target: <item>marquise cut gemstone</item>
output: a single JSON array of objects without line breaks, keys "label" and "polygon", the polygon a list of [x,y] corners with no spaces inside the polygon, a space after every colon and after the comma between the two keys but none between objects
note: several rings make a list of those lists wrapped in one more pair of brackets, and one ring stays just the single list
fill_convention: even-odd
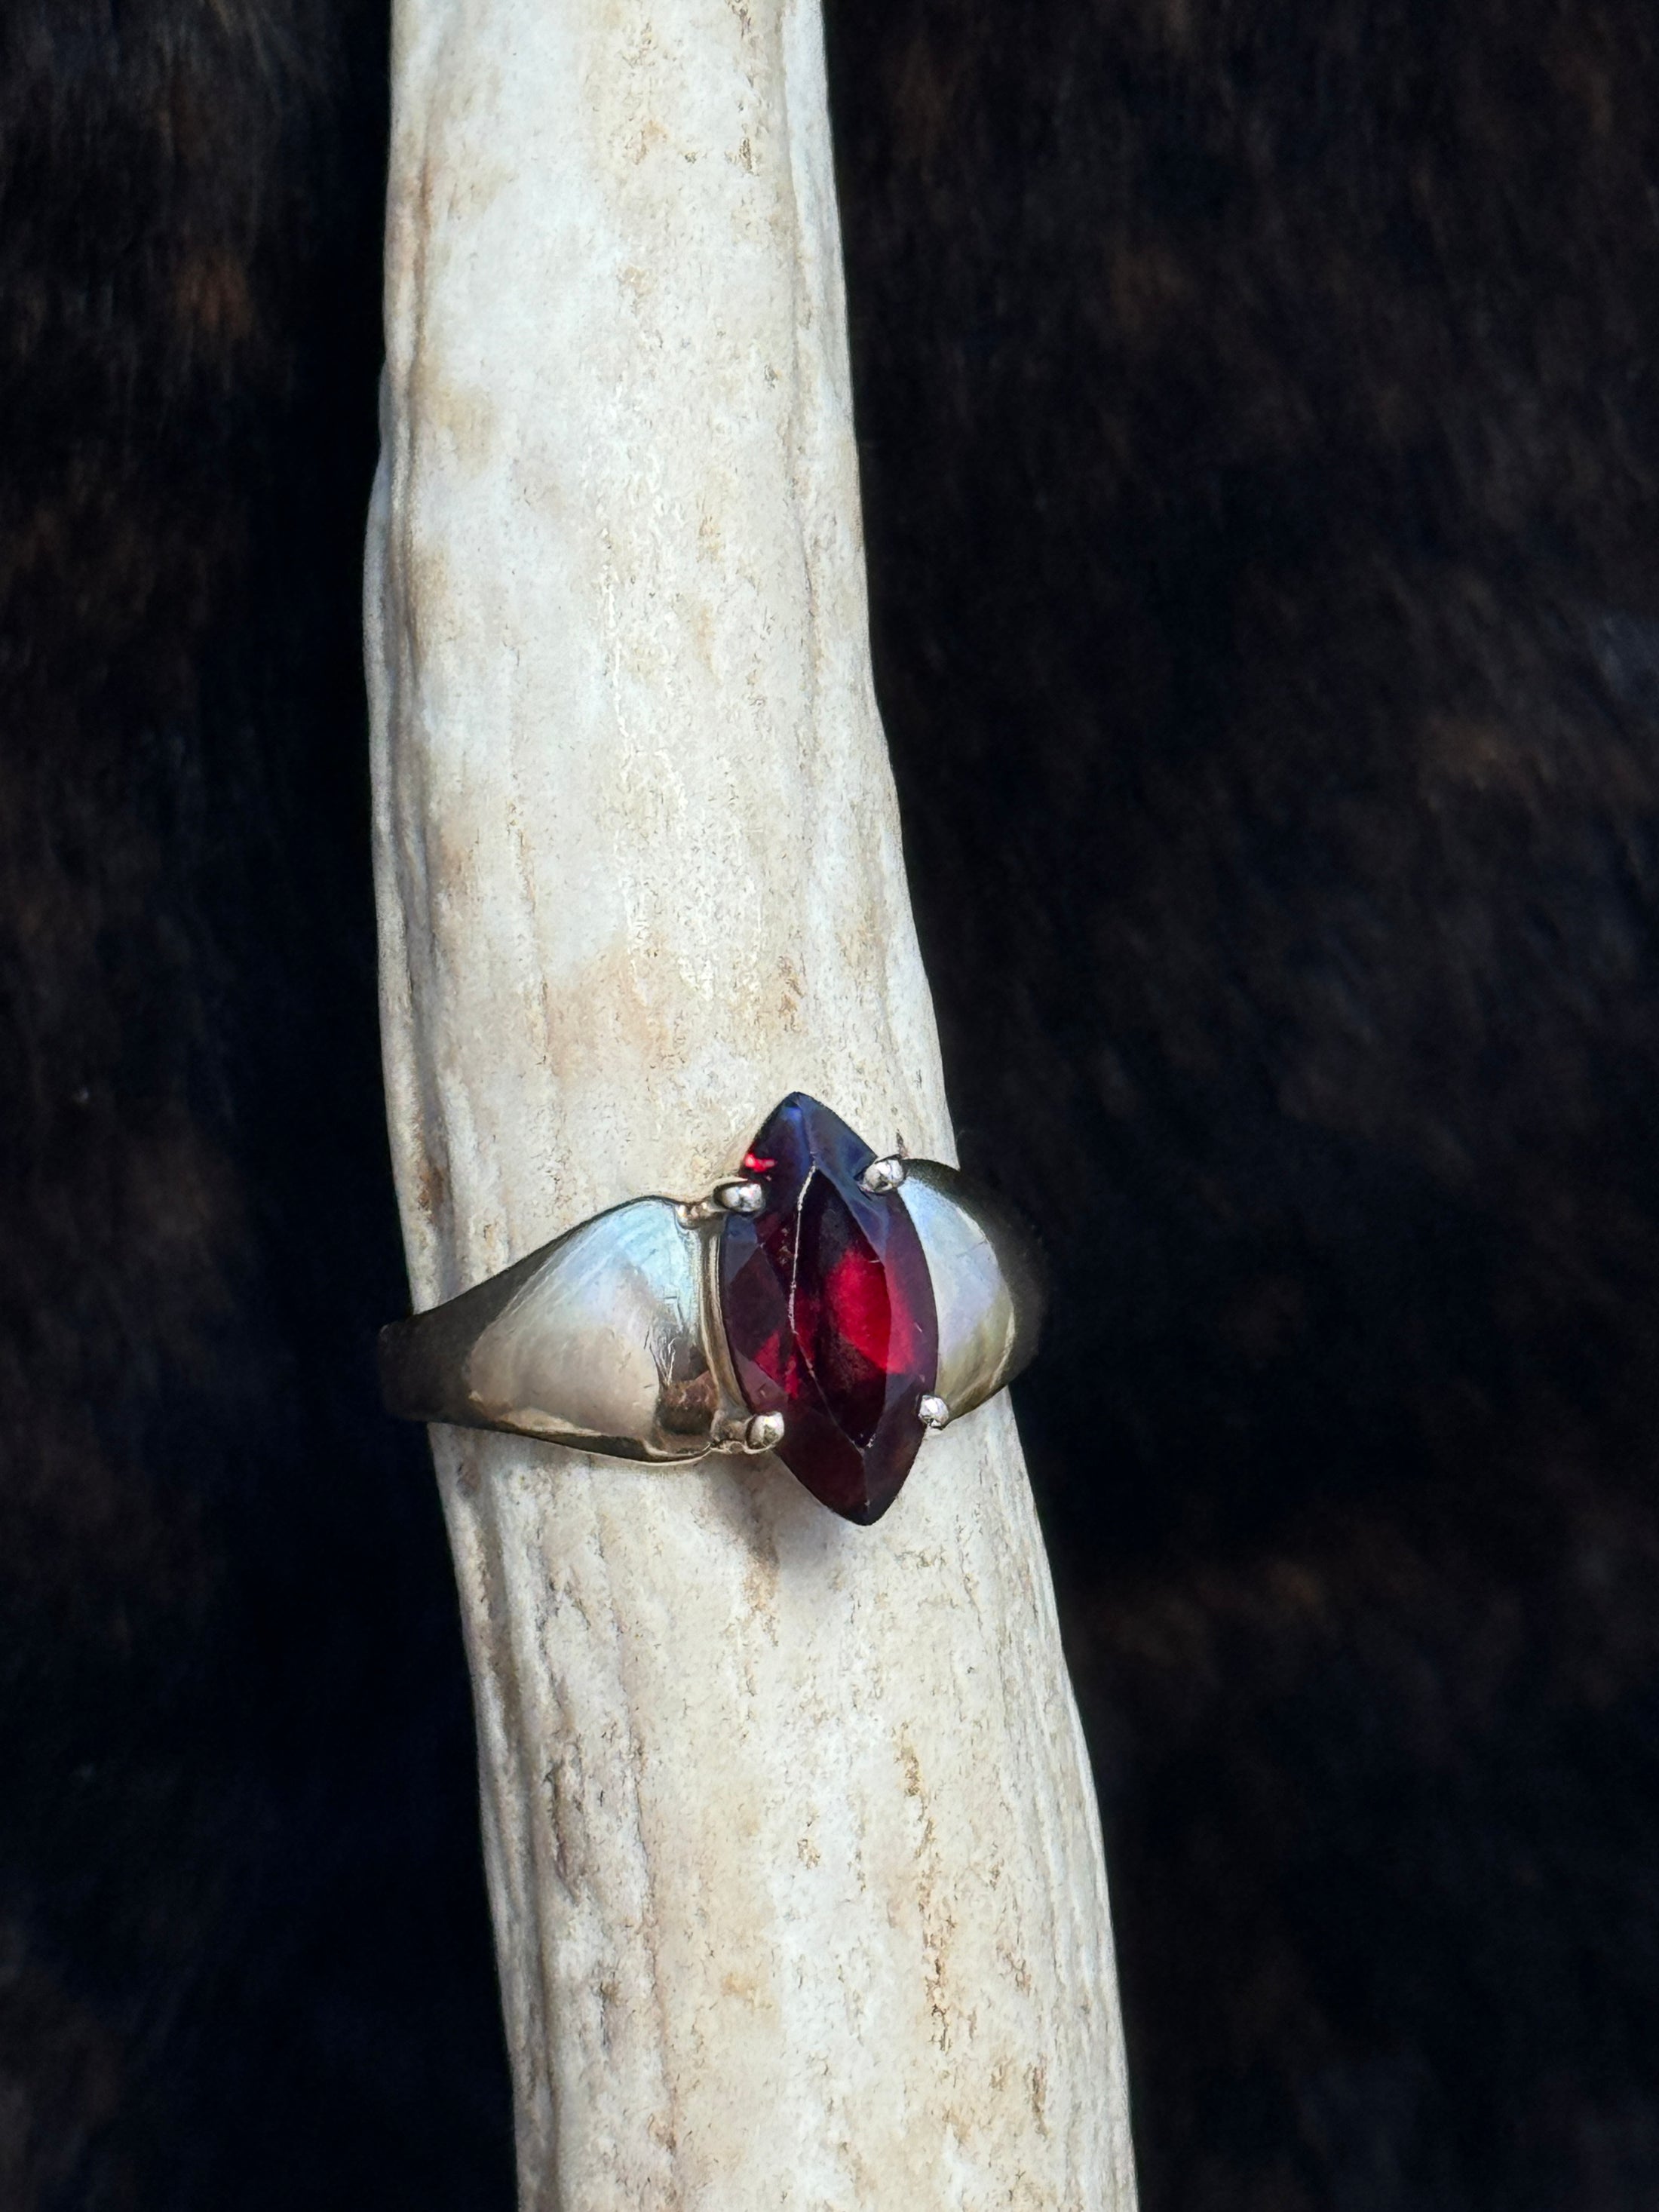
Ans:
[{"label": "marquise cut gemstone", "polygon": [[867,1526],[888,1510],[909,1471],[924,1433],[920,1400],[933,1389],[939,1357],[935,1304],[924,1252],[900,1192],[866,1194],[858,1180],[876,1155],[836,1115],[803,1094],[791,1094],[769,1115],[743,1162],[743,1173],[763,1185],[765,1200],[759,1213],[729,1217],[723,1230],[720,1263],[725,1328],[738,1384],[752,1413],[781,1413],[786,1430],[777,1454],[815,1497],[846,1518]]}]

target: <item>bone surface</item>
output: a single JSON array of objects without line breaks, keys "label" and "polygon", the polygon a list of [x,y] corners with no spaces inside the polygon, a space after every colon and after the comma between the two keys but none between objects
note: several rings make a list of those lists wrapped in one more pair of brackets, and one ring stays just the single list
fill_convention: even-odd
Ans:
[{"label": "bone surface", "polygon": [[[829,1103],[881,1152],[955,1157],[872,684],[820,27],[815,8],[764,0],[396,0],[383,456],[370,529],[368,606],[385,1048],[392,1138],[416,1306],[441,1302],[636,1193],[709,1188],[776,1098],[800,1088]],[[498,1435],[433,1431],[477,1709],[485,1850],[515,2092],[521,2204],[529,2212],[1128,2211],[1133,2194],[1100,1832],[1019,1447],[1006,1395],[928,1437],[905,1491],[874,1529],[838,1521],[769,1457],[653,1469]]]}]

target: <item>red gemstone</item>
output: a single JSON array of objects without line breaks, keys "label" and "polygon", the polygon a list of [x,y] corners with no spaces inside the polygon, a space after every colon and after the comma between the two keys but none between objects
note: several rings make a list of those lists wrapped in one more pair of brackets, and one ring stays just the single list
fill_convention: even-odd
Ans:
[{"label": "red gemstone", "polygon": [[939,1352],[935,1300],[921,1242],[899,1192],[871,1195],[858,1179],[876,1156],[837,1115],[803,1094],[792,1094],[775,1109],[751,1145],[743,1168],[766,1189],[761,1212],[729,1217],[722,1231],[721,1274],[725,1326],[738,1382],[751,1413],[782,1413],[786,1430],[777,1454],[819,1501],[847,1518],[867,1526],[888,1509],[909,1471],[924,1433],[919,1402],[933,1388]]}]

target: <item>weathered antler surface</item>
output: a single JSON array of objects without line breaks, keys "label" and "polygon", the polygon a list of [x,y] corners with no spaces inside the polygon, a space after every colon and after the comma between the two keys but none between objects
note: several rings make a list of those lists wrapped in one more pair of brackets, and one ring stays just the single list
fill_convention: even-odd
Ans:
[{"label": "weathered antler surface", "polygon": [[[870,681],[838,251],[817,8],[765,0],[398,0],[389,238],[387,410],[368,579],[386,1048],[392,1137],[416,1304],[453,1295],[592,1212],[642,1191],[694,1192],[724,1170],[778,1097],[806,1088],[882,1147],[952,1156],[928,997],[908,908],[893,795]],[[568,2212],[911,2212],[1005,2206],[1124,2212],[1133,2196],[1101,1843],[1037,1531],[1006,1398],[929,1442],[897,1505],[868,1531],[836,1520],[770,1460],[656,1472],[501,1437],[434,1431],[477,1699],[487,1854],[517,2095],[523,2204]]]}]

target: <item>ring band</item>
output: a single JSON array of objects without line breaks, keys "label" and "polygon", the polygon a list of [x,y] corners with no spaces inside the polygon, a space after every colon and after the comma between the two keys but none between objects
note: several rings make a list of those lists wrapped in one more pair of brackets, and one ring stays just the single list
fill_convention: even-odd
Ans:
[{"label": "ring band", "polygon": [[642,1196],[597,1215],[448,1303],[385,1328],[380,1337],[380,1386],[388,1413],[410,1419],[496,1430],[628,1460],[685,1463],[713,1452],[775,1453],[815,1497],[844,1517],[867,1526],[889,1508],[927,1433],[986,1401],[1034,1357],[1045,1303],[1033,1237],[1011,1209],[959,1171],[937,1162],[878,1155],[830,1109],[796,1092],[769,1115],[735,1175],[699,1200]]}]

